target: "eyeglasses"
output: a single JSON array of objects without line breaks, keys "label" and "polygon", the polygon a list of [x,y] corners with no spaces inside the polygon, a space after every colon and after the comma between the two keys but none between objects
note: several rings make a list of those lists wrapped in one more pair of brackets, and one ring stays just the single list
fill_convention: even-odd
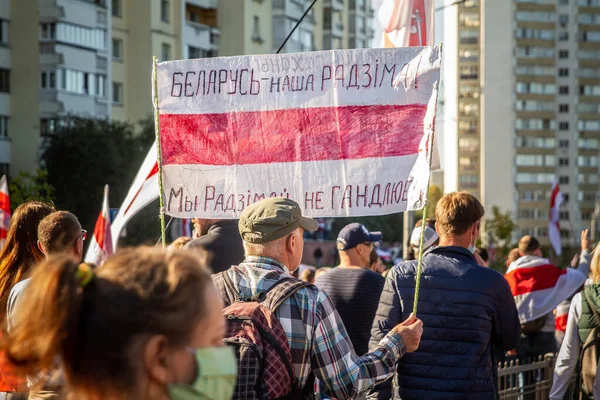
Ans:
[{"label": "eyeglasses", "polygon": [[87,236],[87,230],[83,229],[81,231],[81,240],[84,241],[86,240]]},{"label": "eyeglasses", "polygon": [[364,242],[363,245],[365,245],[371,248],[375,247],[374,246],[374,243],[370,242]]}]

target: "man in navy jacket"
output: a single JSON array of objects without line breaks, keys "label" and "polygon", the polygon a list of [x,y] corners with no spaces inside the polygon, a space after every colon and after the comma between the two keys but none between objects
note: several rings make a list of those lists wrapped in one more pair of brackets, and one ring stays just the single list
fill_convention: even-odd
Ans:
[{"label": "man in navy jacket", "polygon": [[[497,364],[493,354],[493,347],[506,351],[516,348],[520,337],[520,325],[515,304],[508,283],[500,273],[478,265],[472,253],[479,233],[479,223],[485,212],[479,201],[465,191],[445,195],[436,206],[436,230],[440,237],[439,246],[428,250],[423,257],[421,282],[417,313],[418,317],[423,320],[424,330],[419,350],[400,359],[392,387],[391,380],[377,388],[369,398],[410,400],[415,399],[497,399]],[[413,308],[417,260],[397,264],[388,274],[373,325],[371,343],[376,343],[393,327],[409,316]]]}]

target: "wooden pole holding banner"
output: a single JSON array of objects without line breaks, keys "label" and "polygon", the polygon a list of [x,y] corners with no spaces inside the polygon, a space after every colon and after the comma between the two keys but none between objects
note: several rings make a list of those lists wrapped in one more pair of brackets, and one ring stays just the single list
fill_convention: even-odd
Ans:
[{"label": "wooden pole holding banner", "polygon": [[152,78],[153,90],[154,118],[157,149],[158,180],[159,190],[159,201],[160,211],[159,213],[161,229],[161,239],[163,248],[166,248],[166,234],[165,219],[164,198],[163,177],[160,132],[158,94],[157,71],[157,57],[153,56],[153,63]]},{"label": "wooden pole holding banner", "polygon": [[[425,224],[427,216],[428,196],[429,188],[431,180],[431,171],[433,154],[435,142],[434,143],[435,131],[435,118],[433,118],[432,125],[432,132],[428,148],[429,152],[427,161],[429,171],[425,193],[425,198],[422,219],[422,227],[420,237],[419,250],[417,268],[417,274],[415,280],[415,288],[413,310],[413,315],[417,316],[417,309],[420,286],[422,270],[423,248],[424,244]],[[436,102],[434,106],[434,115],[436,115],[437,107],[437,90],[436,93]],[[441,52],[441,45],[440,50]]]}]

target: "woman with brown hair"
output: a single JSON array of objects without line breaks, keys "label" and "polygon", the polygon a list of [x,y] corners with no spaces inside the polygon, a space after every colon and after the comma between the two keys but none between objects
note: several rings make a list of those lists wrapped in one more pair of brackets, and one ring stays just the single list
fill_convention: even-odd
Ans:
[{"label": "woman with brown hair", "polygon": [[[33,265],[45,258],[37,245],[38,238],[37,233],[38,225],[42,219],[54,211],[52,206],[36,201],[32,201],[20,205],[15,210],[12,216],[5,244],[0,253],[0,317],[3,321],[6,314],[8,297],[13,286],[27,277]],[[25,380],[13,372],[0,352],[0,392],[4,393],[11,392],[17,392],[26,388]]]},{"label": "woman with brown hair", "polygon": [[95,272],[86,264],[78,264],[66,256],[57,256],[42,263],[33,274],[31,283],[23,299],[14,329],[2,346],[9,360],[25,373],[31,374],[52,368],[57,358],[61,360],[71,398],[80,400],[129,399],[229,399],[235,386],[237,367],[232,349],[223,346],[224,325],[222,300],[213,285],[209,273],[193,254],[178,251],[170,252],[143,247],[122,250],[109,259]]},{"label": "woman with brown hair", "polygon": [[0,253],[0,315],[4,316],[6,312],[6,307],[7,301],[10,291],[14,285],[26,277],[35,263],[42,261],[45,257],[38,247],[37,243],[38,239],[37,234],[38,226],[43,218],[55,211],[53,207],[47,204],[35,201],[20,204],[15,210],[12,216],[5,244]]}]

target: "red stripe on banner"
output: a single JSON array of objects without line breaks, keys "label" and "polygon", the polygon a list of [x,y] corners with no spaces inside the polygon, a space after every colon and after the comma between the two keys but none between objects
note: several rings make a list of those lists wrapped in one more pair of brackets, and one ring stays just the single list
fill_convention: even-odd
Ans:
[{"label": "red stripe on banner", "polygon": [[160,121],[163,164],[237,165],[291,162],[389,157],[416,154],[424,132],[423,122],[427,109],[427,105],[416,104],[412,105],[378,105],[293,109],[252,112],[236,112],[221,114],[160,114]]},{"label": "red stripe on banner", "polygon": [[566,331],[566,328],[568,320],[568,314],[562,314],[564,315],[559,315],[555,317],[555,329],[561,331]]},{"label": "red stripe on banner", "polygon": [[2,239],[6,239],[7,237],[7,229],[0,229],[0,240]]},{"label": "red stripe on banner", "polygon": [[0,192],[0,210],[1,210],[7,213],[10,213],[10,203],[8,194],[3,192]]},{"label": "red stripe on banner", "polygon": [[550,264],[531,267],[518,268],[510,272],[505,275],[511,289],[512,294],[514,296],[554,287],[559,277],[567,273],[567,269],[562,269]]}]

